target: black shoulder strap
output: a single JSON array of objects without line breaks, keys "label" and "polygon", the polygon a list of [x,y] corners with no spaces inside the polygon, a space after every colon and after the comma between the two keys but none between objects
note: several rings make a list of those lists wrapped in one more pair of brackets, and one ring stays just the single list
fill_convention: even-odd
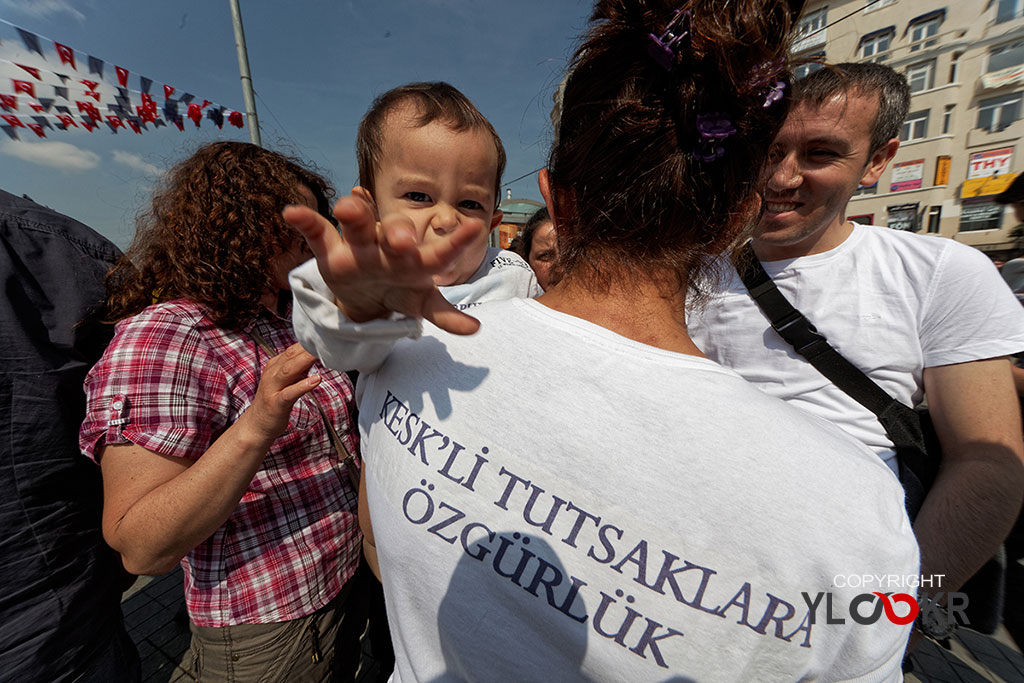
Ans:
[{"label": "black shoulder strap", "polygon": [[830,381],[867,409],[876,415],[900,454],[905,456],[913,452],[924,454],[924,444],[918,417],[914,410],[893,398],[860,370],[834,349],[809,320],[788,301],[765,271],[749,242],[737,251],[733,263],[752,297],[778,334]]}]

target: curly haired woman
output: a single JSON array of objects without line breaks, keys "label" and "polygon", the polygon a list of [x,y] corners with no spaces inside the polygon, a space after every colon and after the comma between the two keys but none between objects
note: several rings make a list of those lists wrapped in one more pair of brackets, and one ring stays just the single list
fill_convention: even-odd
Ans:
[{"label": "curly haired woman", "polygon": [[[319,366],[295,341],[289,323],[288,271],[305,259],[302,239],[279,217],[285,204],[302,204],[326,212],[331,191],[324,179],[288,158],[239,141],[206,144],[169,173],[140,222],[134,243],[108,277],[108,301],[117,334],[86,380],[88,412],[80,434],[82,451],[100,463],[104,484],[103,534],[131,572],[156,576],[183,564],[187,607],[192,624],[192,661],[200,680],[327,680],[352,575],[358,566],[361,537],[356,520],[356,494],[338,451],[356,452],[351,382],[345,375]],[[340,436],[341,448],[332,447],[331,428]]]}]

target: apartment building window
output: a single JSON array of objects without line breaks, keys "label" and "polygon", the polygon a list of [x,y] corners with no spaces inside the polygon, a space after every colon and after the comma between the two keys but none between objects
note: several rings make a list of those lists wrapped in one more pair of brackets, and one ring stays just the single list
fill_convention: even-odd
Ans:
[{"label": "apartment building window", "polygon": [[827,6],[803,16],[797,26],[796,39],[793,45],[793,52],[799,52],[825,43],[827,39],[825,28],[827,24]]},{"label": "apartment building window", "polygon": [[947,134],[950,132],[952,124],[952,115],[956,105],[950,104],[945,106],[943,114],[942,134]]},{"label": "apartment building window", "polygon": [[866,13],[894,4],[896,0],[865,0],[865,5],[864,12]]},{"label": "apartment building window", "polygon": [[990,201],[983,201],[979,202],[965,202],[961,208],[961,212],[959,230],[963,232],[982,230],[996,230],[1000,228],[1004,211],[1004,206]]},{"label": "apartment building window", "polygon": [[889,56],[887,53],[891,47],[892,40],[895,34],[895,27],[890,27],[881,31],[877,31],[862,37],[860,47],[860,55],[862,59],[869,61],[881,63],[887,60]]},{"label": "apartment building window", "polygon": [[910,93],[917,93],[934,87],[935,60],[931,60],[909,66],[906,72],[906,76],[910,89]]},{"label": "apartment building window", "polygon": [[992,132],[1002,131],[1020,118],[1021,106],[1021,92],[983,100],[979,104],[977,127]]},{"label": "apartment building window", "polygon": [[927,137],[927,133],[929,114],[929,110],[920,111],[909,113],[902,127],[900,137],[900,141],[908,141],[922,139]]},{"label": "apartment building window", "polygon": [[939,14],[929,13],[929,15],[913,20],[908,27],[909,37],[911,43],[910,52],[917,51],[923,48],[935,46],[936,40],[925,40],[936,35],[943,18],[944,18],[944,13]]},{"label": "apartment building window", "polygon": [[1018,66],[1024,63],[1024,40],[1020,40],[993,48],[989,54],[987,72],[992,72],[1004,69]]},{"label": "apartment building window", "polygon": [[999,0],[997,8],[996,19],[996,23],[1001,23],[1012,20],[1022,15],[1024,0]]},{"label": "apartment building window", "polygon": [[821,68],[825,59],[826,54],[823,50],[809,55],[807,57],[818,61],[813,61],[796,66],[794,70],[794,79],[800,79]]},{"label": "apartment building window", "polygon": [[951,57],[949,77],[949,83],[956,83],[958,78],[958,70],[960,57],[962,56],[962,52],[954,52]]},{"label": "apartment building window", "polygon": [[927,228],[928,233],[936,234],[940,232],[941,211],[942,211],[941,206],[933,206],[929,208]]}]

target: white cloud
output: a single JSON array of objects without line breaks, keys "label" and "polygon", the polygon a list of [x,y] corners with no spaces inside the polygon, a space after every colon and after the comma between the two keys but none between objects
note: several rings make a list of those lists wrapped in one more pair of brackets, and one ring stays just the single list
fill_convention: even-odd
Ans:
[{"label": "white cloud", "polygon": [[78,21],[84,21],[85,15],[74,7],[69,0],[0,0],[0,7],[14,11],[20,12],[26,15],[38,18],[46,18],[56,14],[66,13]]},{"label": "white cloud", "polygon": [[8,140],[1,149],[3,153],[31,163],[53,167],[66,171],[83,171],[95,168],[99,165],[100,159],[99,155],[87,150],[82,149],[68,143],[55,141],[38,142],[14,141]]},{"label": "white cloud", "polygon": [[161,170],[156,166],[142,159],[139,155],[120,150],[114,150],[112,153],[114,161],[121,164],[151,176],[157,176],[161,174]]}]

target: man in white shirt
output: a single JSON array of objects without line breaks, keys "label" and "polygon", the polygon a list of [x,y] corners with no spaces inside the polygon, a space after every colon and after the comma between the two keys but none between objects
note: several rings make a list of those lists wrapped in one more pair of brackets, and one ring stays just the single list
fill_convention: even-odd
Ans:
[{"label": "man in white shirt", "polygon": [[[821,69],[797,84],[793,109],[775,141],[764,197],[764,213],[754,233],[753,250],[783,295],[816,326],[834,347],[894,398],[914,407],[926,396],[942,447],[942,468],[916,519],[915,529],[921,548],[921,576],[942,575],[941,585],[922,585],[922,594],[955,591],[997,550],[1020,510],[1024,473],[1020,415],[1006,355],[1024,349],[1024,312],[984,254],[951,240],[853,224],[846,217],[847,205],[858,186],[873,186],[899,147],[898,133],[910,103],[905,78],[878,64],[844,64],[832,69]],[[694,341],[711,358],[735,370],[765,390],[841,426],[869,446],[896,471],[894,446],[875,416],[824,377],[775,332],[733,269],[714,304],[690,312],[688,324]]]}]

